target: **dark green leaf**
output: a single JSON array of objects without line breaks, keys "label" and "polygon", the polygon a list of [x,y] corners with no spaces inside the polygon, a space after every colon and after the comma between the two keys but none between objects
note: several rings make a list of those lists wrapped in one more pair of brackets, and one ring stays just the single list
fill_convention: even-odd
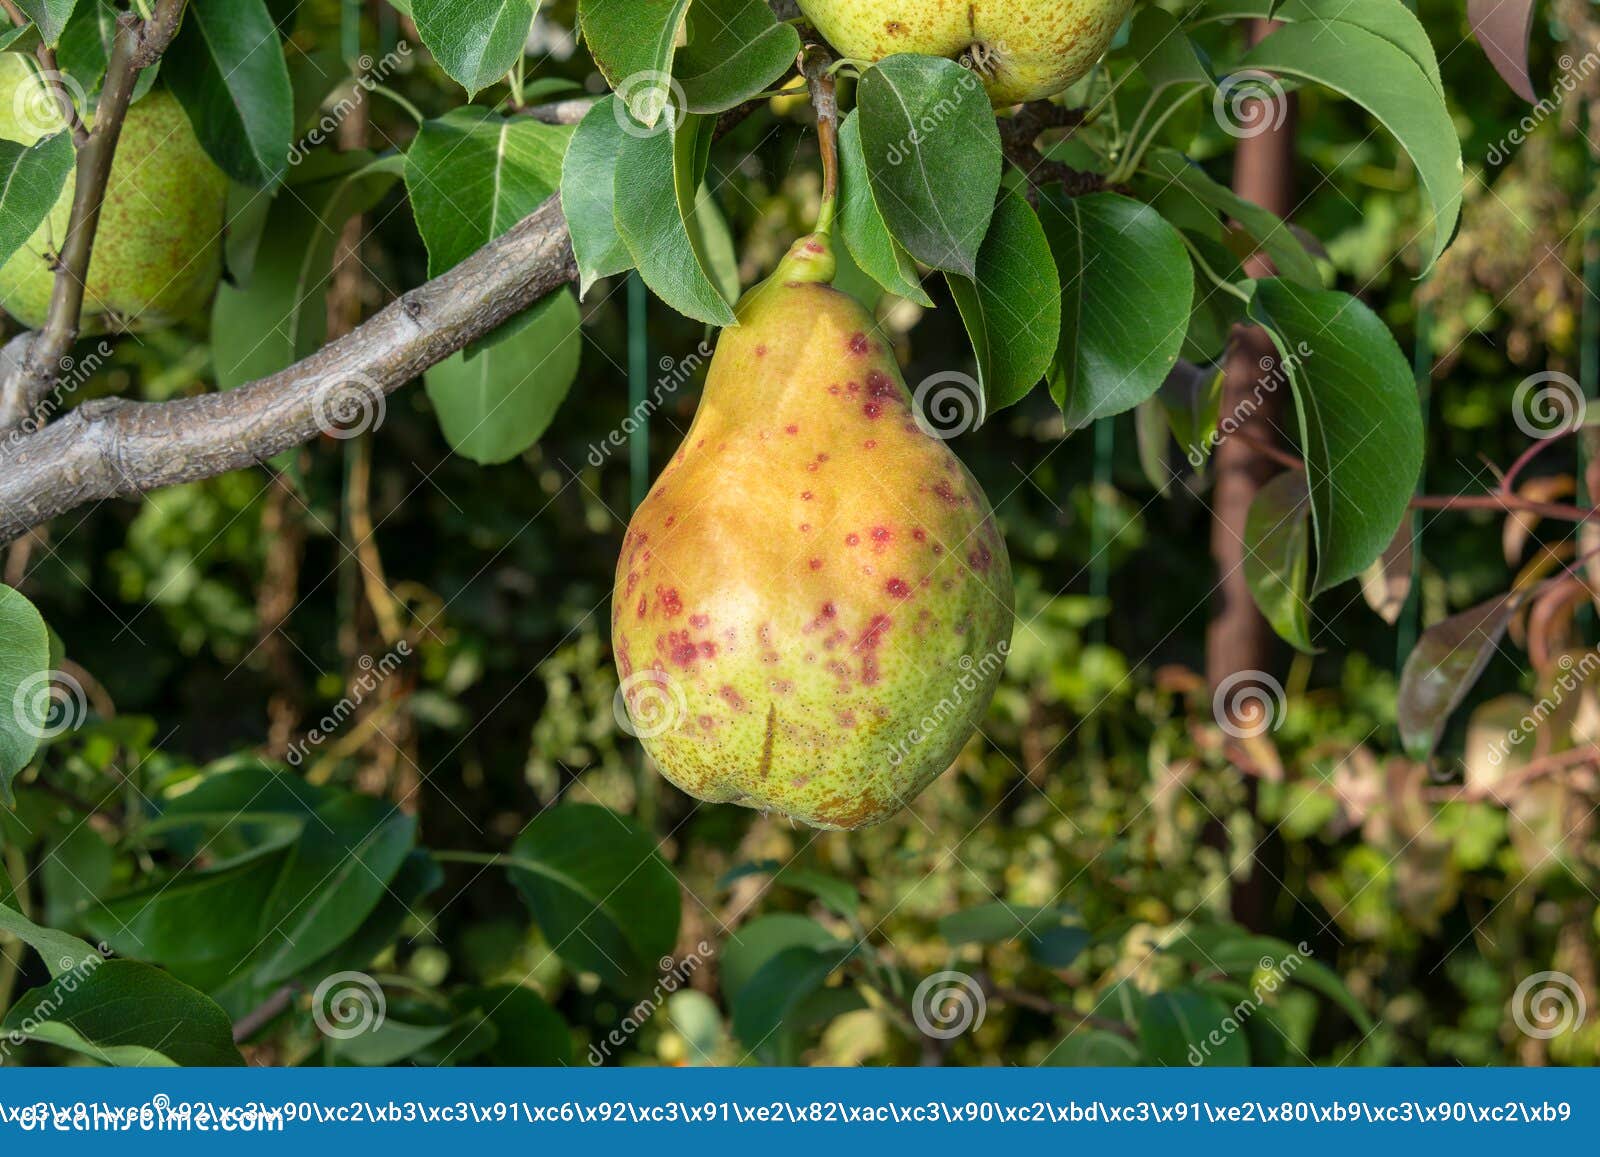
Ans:
[{"label": "dark green leaf", "polygon": [[595,972],[620,991],[631,995],[649,989],[676,944],[681,902],[677,881],[657,852],[654,840],[630,821],[600,806],[573,804],[548,809],[536,817],[514,844],[511,876],[555,952],[575,968]]},{"label": "dark green leaf", "polygon": [[1310,502],[1304,472],[1290,470],[1273,478],[1255,494],[1245,525],[1244,575],[1257,605],[1279,635],[1300,650],[1311,653],[1309,610],[1310,538]]},{"label": "dark green leaf", "polygon": [[0,140],[0,263],[4,263],[32,236],[54,207],[73,168],[76,156],[69,133],[63,131],[50,135],[29,146],[10,140]]},{"label": "dark green leaf", "polygon": [[284,171],[293,141],[293,95],[278,33],[264,0],[190,0],[179,32],[163,61],[162,76],[183,106],[201,144],[223,172],[243,184],[261,188],[274,184]]},{"label": "dark green leaf", "polygon": [[743,989],[769,960],[785,949],[799,947],[819,949],[835,942],[833,934],[810,918],[792,913],[773,913],[756,919],[738,928],[724,946],[719,972],[725,1002],[731,1007]]},{"label": "dark green leaf", "polygon": [[803,1025],[785,1022],[800,1003],[823,986],[832,972],[845,962],[853,952],[851,947],[819,949],[798,946],[783,949],[769,958],[749,981],[741,987],[732,1007],[732,1030],[750,1050],[776,1063],[793,1064],[795,1059],[796,1037]]},{"label": "dark green leaf", "polygon": [[560,186],[563,156],[573,132],[571,127],[546,125],[527,117],[506,119],[485,108],[459,108],[423,125],[406,156],[405,178],[418,228],[429,251],[429,276],[439,276],[538,208]]},{"label": "dark green leaf", "polygon": [[922,287],[915,262],[891,234],[875,202],[860,136],[858,110],[852,110],[841,123],[838,136],[841,187],[838,213],[841,234],[847,248],[859,267],[881,287],[930,308],[934,305]]},{"label": "dark green leaf", "polygon": [[1294,391],[1312,506],[1317,566],[1312,595],[1359,575],[1386,547],[1407,510],[1421,467],[1423,448],[1420,410],[1411,368],[1386,326],[1360,301],[1339,292],[1307,289],[1279,279],[1257,281],[1247,313],[1270,333]]},{"label": "dark green leaf", "polygon": [[1049,1066],[1100,1067],[1121,1067],[1136,1066],[1142,1061],[1136,1044],[1124,1037],[1104,1029],[1078,1028],[1056,1046],[1040,1064]]},{"label": "dark green leaf", "polygon": [[778,22],[765,0],[695,0],[688,13],[689,42],[678,49],[674,68],[681,83],[689,112],[716,113],[735,107],[766,89],[792,67],[800,48],[800,37],[793,26]]},{"label": "dark green leaf", "polygon": [[1233,1021],[1232,1012],[1221,1000],[1192,989],[1155,993],[1144,1000],[1139,1018],[1138,1031],[1141,1050],[1154,1064],[1172,1066],[1244,1066],[1251,1063],[1247,1038]]},{"label": "dark green leaf", "polygon": [[578,12],[581,31],[598,68],[636,119],[648,128],[654,128],[664,113],[678,104],[675,94],[670,94],[670,82],[678,34],[689,6],[689,0],[579,0]]},{"label": "dark green leaf", "polygon": [[579,270],[581,299],[596,279],[632,269],[634,261],[618,230],[614,214],[614,183],[617,161],[625,140],[615,96],[607,96],[596,103],[586,114],[574,132],[564,158],[560,186],[561,200]]},{"label": "dark green leaf", "polygon": [[69,934],[35,924],[13,908],[0,903],[0,930],[30,946],[38,953],[52,977],[59,977],[66,974],[98,966],[103,960],[102,954],[90,944]]},{"label": "dark green leaf", "polygon": [[522,1067],[565,1066],[571,1063],[572,1047],[570,1033],[564,1020],[539,994],[527,987],[500,985],[468,989],[452,998],[456,1008],[485,1018],[498,1029],[497,1040],[487,1049],[486,1060],[494,1065]]},{"label": "dark green leaf", "polygon": [[1032,957],[1047,967],[1067,968],[1089,943],[1090,938],[1073,909],[1063,906],[1037,907],[994,902],[980,905],[942,917],[939,922],[940,933],[952,947],[968,943],[992,944],[1023,938]]},{"label": "dark green leaf", "polygon": [[1402,742],[1413,759],[1427,759],[1442,734],[1449,717],[1481,675],[1496,650],[1522,597],[1514,590],[1436,623],[1423,632],[1402,670],[1397,706],[1397,718]]},{"label": "dark green leaf", "polygon": [[420,38],[448,75],[468,91],[469,97],[499,80],[514,66],[522,54],[539,0],[413,0],[412,13]]},{"label": "dark green leaf", "polygon": [[1009,189],[1001,194],[978,256],[974,279],[948,272],[948,283],[975,349],[986,414],[1020,402],[1049,369],[1062,331],[1061,290],[1050,245],[1035,213],[1021,194]]},{"label": "dark green leaf", "polygon": [[803,869],[787,869],[776,861],[761,861],[742,865],[726,873],[719,882],[719,887],[727,888],[740,879],[759,874],[771,874],[774,885],[794,888],[816,896],[829,909],[846,918],[854,916],[859,909],[860,897],[855,887],[848,882],[822,873]]},{"label": "dark green leaf", "polygon": [[50,655],[49,634],[41,616],[29,601],[14,588],[0,584],[0,805],[13,806],[12,781],[28,765],[47,731],[51,707],[48,678]]},{"label": "dark green leaf", "polygon": [[913,256],[931,266],[970,277],[976,274],[978,255],[993,213],[1001,175],[1001,148],[992,107],[979,76],[951,61],[927,56],[892,55],[866,72],[857,90],[861,138],[875,201],[894,236]]},{"label": "dark green leaf", "polygon": [[1040,200],[1043,223],[1062,283],[1061,333],[1049,384],[1070,429],[1080,428],[1099,418],[1124,412],[1155,393],[1175,364],[1188,327],[1194,272],[1179,234],[1153,208],[1117,194],[1101,193],[1083,197],[1050,197]]},{"label": "dark green leaf", "polygon": [[53,46],[57,44],[66,25],[72,16],[78,0],[17,0],[17,5],[38,29],[44,41]]},{"label": "dark green leaf", "polygon": [[488,343],[469,357],[467,351],[458,352],[425,372],[425,386],[447,440],[455,452],[479,464],[505,463],[533,445],[544,433],[576,377],[582,345],[580,311],[571,293],[563,289],[551,294],[497,330]]},{"label": "dark green leaf", "polygon": [[73,1050],[107,1064],[122,1066],[238,1066],[244,1063],[232,1041],[232,1024],[222,1009],[201,993],[154,967],[128,960],[110,960],[68,974],[23,995],[0,1023],[0,1030]]}]

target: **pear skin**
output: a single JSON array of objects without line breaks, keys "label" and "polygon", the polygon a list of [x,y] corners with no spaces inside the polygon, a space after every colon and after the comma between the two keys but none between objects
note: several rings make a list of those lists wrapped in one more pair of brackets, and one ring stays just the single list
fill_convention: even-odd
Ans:
[{"label": "pear skin", "polygon": [[[86,281],[80,332],[86,335],[110,331],[143,330],[168,325],[203,308],[217,285],[221,269],[221,241],[228,181],[203,150],[176,98],[159,87],[129,106],[107,184]],[[45,322],[55,277],[55,262],[68,228],[76,176],[70,172],[56,204],[34,234],[0,268],[0,306],[25,327],[38,328]],[[31,144],[65,125],[45,86],[19,54],[0,53],[0,137]]]},{"label": "pear skin", "polygon": [[985,80],[993,104],[1002,105],[1044,98],[1059,92],[1086,73],[1103,54],[1131,7],[1132,0],[799,0],[803,14],[844,57],[875,62],[898,52],[969,59]]},{"label": "pear skin", "polygon": [[895,360],[861,305],[829,284],[835,264],[826,237],[816,234],[798,241],[773,276],[737,304],[738,326],[721,333],[694,423],[628,526],[619,561],[612,612],[614,647],[627,708],[640,739],[665,776],[692,796],[772,811],[820,828],[852,829],[888,820],[949,767],[982,718],[1000,675],[1013,626],[1012,577],[1006,548],[981,488],[945,443],[921,428]]}]

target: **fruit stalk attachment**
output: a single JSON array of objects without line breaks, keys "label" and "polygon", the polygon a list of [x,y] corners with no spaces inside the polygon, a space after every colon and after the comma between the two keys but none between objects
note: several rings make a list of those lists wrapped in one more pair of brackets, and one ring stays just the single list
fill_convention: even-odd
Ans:
[{"label": "fruit stalk attachment", "polygon": [[807,82],[811,101],[816,113],[818,129],[818,142],[823,172],[822,198],[814,233],[826,235],[830,233],[837,206],[839,171],[837,142],[838,108],[833,67],[835,60],[825,47],[818,44],[809,44],[802,55],[801,68]]}]

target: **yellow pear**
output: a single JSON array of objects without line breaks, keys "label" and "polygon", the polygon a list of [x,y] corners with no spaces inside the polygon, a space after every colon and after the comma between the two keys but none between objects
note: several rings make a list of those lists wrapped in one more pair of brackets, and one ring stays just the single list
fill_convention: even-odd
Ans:
[{"label": "yellow pear", "polygon": [[1086,73],[1102,55],[1131,7],[1130,0],[883,0],[800,0],[800,9],[837,51],[853,60],[878,61],[897,52],[968,59],[983,76],[992,101],[997,105],[1044,98],[1059,92]]},{"label": "yellow pear", "polygon": [[623,543],[613,596],[613,643],[632,727],[667,778],[697,798],[769,810],[818,827],[853,830],[891,817],[951,765],[982,716],[1003,668],[1013,622],[1012,572],[984,492],[944,442],[923,430],[892,354],[861,305],[829,284],[836,264],[827,236],[815,233],[796,242],[773,275],[736,305],[739,325],[721,334],[696,416],[681,445],[634,516]]},{"label": "yellow pear", "polygon": [[[126,116],[107,185],[86,282],[80,330],[84,333],[147,329],[169,324],[202,308],[216,287],[221,267],[221,238],[228,182],[203,151],[177,99],[158,88],[131,105]],[[57,202],[32,237],[0,267],[0,307],[25,326],[36,329],[45,321],[55,276],[55,262],[68,228],[76,175],[70,173]],[[65,127],[52,94],[21,55],[0,52],[0,137],[30,144]]]}]

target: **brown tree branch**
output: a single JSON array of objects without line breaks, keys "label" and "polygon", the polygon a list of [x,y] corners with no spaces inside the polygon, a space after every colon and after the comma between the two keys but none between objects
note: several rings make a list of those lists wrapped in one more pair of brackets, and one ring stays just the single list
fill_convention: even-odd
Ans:
[{"label": "brown tree branch", "polygon": [[[67,232],[57,261],[55,278],[45,323],[29,340],[8,346],[9,364],[0,385],[0,429],[9,428],[36,408],[53,384],[61,364],[78,335],[89,265],[109,175],[123,123],[140,70],[157,60],[177,30],[186,0],[160,0],[149,22],[128,13],[118,15],[115,39],[96,109],[95,126],[78,141],[75,188]],[[58,99],[70,105],[56,78],[50,78]]]}]

